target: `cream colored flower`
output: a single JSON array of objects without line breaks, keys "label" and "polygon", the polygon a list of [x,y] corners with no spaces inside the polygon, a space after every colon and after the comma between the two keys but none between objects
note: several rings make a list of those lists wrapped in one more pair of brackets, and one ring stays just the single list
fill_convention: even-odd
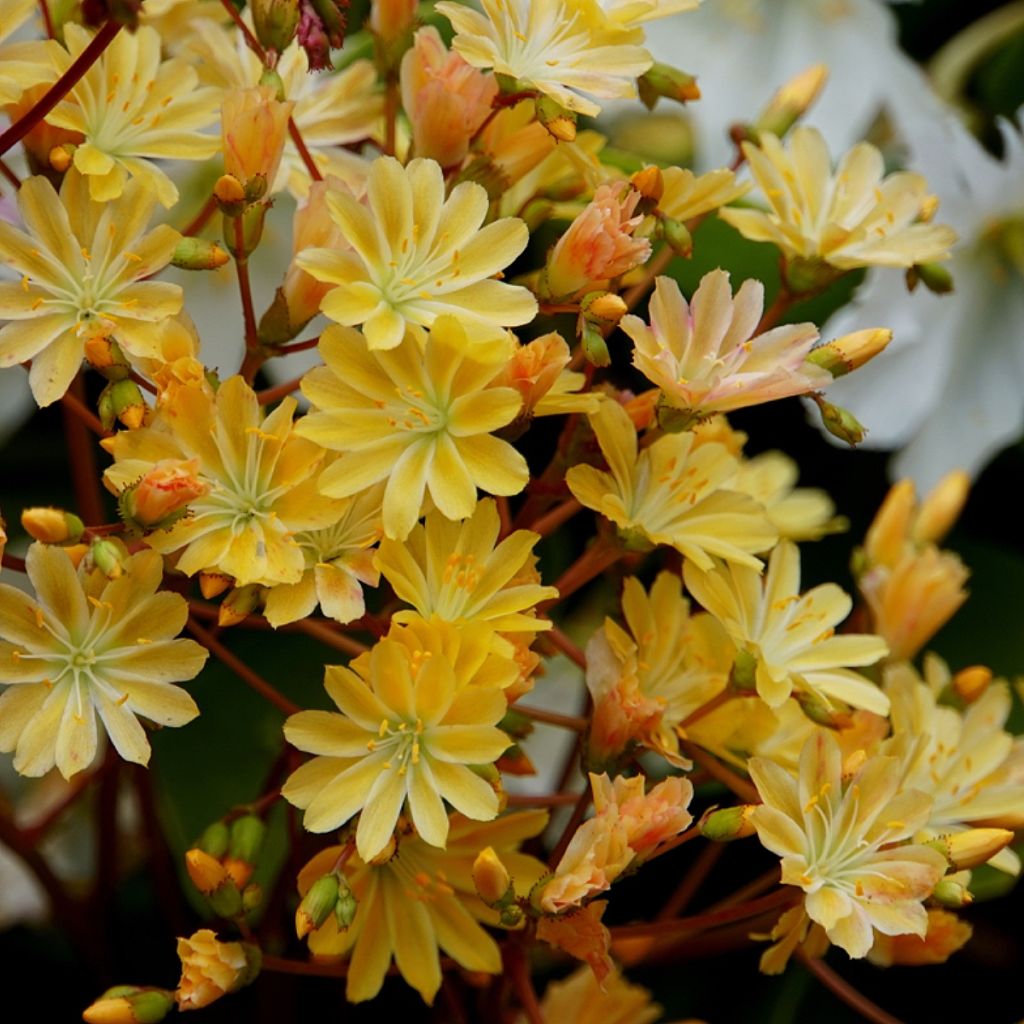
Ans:
[{"label": "cream colored flower", "polygon": [[150,758],[150,744],[138,717],[166,726],[181,726],[199,714],[191,695],[172,683],[195,678],[208,656],[204,648],[189,639],[174,639],[186,622],[187,605],[179,595],[159,590],[164,563],[158,554],[145,550],[131,557],[121,577],[110,582],[100,572],[76,572],[67,553],[59,547],[35,543],[29,549],[26,566],[36,599],[9,585],[0,585],[0,682],[8,685],[0,698],[0,751],[15,751],[14,769],[27,776],[41,776],[55,765],[66,779],[90,766],[97,752],[97,716],[121,757],[144,766]]},{"label": "cream colored flower", "polygon": [[636,96],[635,79],[649,69],[653,61],[647,51],[637,44],[643,33],[627,31],[612,22],[596,0],[483,0],[483,15],[465,5],[447,2],[438,4],[436,9],[450,20],[456,31],[452,47],[475,67],[488,68],[519,81],[524,88],[538,90],[570,110],[592,116],[600,113],[600,106],[580,93],[601,98],[628,98]]},{"label": "cream colored flower", "polygon": [[885,716],[890,704],[882,690],[851,668],[873,665],[886,655],[888,649],[882,637],[867,634],[835,633],[836,627],[851,612],[852,599],[835,584],[823,584],[801,595],[799,551],[790,541],[781,541],[772,553],[764,580],[746,565],[736,564],[705,571],[689,563],[683,568],[687,588],[697,601],[719,620],[737,647],[755,662],[754,680],[759,696],[772,708],[780,706],[796,691],[826,700],[832,699]]},{"label": "cream colored flower", "polygon": [[737,460],[715,442],[695,446],[692,432],[666,435],[639,451],[636,431],[626,411],[615,401],[605,401],[590,419],[610,472],[583,465],[572,466],[566,474],[567,485],[579,502],[609,518],[627,538],[643,543],[671,545],[701,568],[712,567],[712,555],[758,569],[762,564],[753,554],[769,549],[778,538],[759,505],[751,498],[728,488],[728,481],[735,475]]},{"label": "cream colored flower", "polygon": [[772,242],[790,259],[827,263],[838,271],[870,266],[908,267],[914,264],[946,259],[957,235],[950,227],[926,223],[934,205],[923,176],[910,172],[897,172],[886,176],[882,154],[869,143],[859,143],[844,156],[833,174],[828,147],[817,129],[799,125],[784,144],[771,133],[762,133],[759,146],[745,141],[742,148],[755,179],[770,207],[769,212],[733,208],[721,210],[720,216],[751,240]]},{"label": "cream colored flower", "polygon": [[759,335],[754,334],[763,311],[764,285],[748,278],[733,297],[728,273],[717,269],[704,276],[689,305],[683,297],[677,283],[672,278],[658,277],[650,306],[650,326],[634,314],[623,317],[620,326],[635,341],[633,364],[662,390],[664,403],[683,414],[685,425],[715,412],[723,412],[820,389],[832,381],[829,371],[804,362],[819,336],[813,323],[779,326]]},{"label": "cream colored flower", "polygon": [[177,952],[181,961],[182,973],[176,994],[179,1010],[202,1009],[226,994],[233,992],[251,982],[259,971],[260,955],[256,947],[244,943],[219,941],[211,929],[200,929],[189,938],[178,938]]},{"label": "cream colored flower", "polygon": [[61,56],[58,45],[54,41],[23,40],[5,43],[38,9],[38,0],[5,0],[0,11],[0,65],[3,69],[3,76],[0,80],[0,106],[15,103],[26,89],[55,79],[58,73],[56,60]]},{"label": "cream colored flower", "polygon": [[662,1008],[652,1001],[651,992],[629,982],[615,969],[602,983],[597,980],[592,969],[584,964],[567,978],[549,983],[540,1004],[544,1019],[561,1024],[592,1024],[599,1021],[603,1024],[652,1024],[662,1016]]},{"label": "cream colored flower", "polygon": [[926,934],[928,919],[923,903],[947,870],[946,858],[933,848],[908,842],[928,816],[931,799],[919,790],[901,790],[896,759],[880,756],[867,759],[851,777],[844,777],[839,746],[828,730],[818,730],[807,742],[801,756],[798,779],[766,758],[752,758],[748,769],[764,803],[754,810],[752,820],[762,844],[782,858],[782,884],[803,888],[805,913],[824,928],[828,938],[855,959],[868,955],[876,931],[886,935]]},{"label": "cream colored flower", "polygon": [[330,190],[326,201],[331,215],[351,249],[307,249],[295,262],[317,279],[337,285],[323,298],[321,309],[330,319],[347,326],[362,325],[370,349],[390,349],[399,345],[412,327],[431,327],[441,315],[454,314],[473,339],[492,339],[502,328],[530,323],[537,311],[536,301],[527,289],[490,279],[520,255],[529,240],[526,225],[517,218],[504,218],[484,226],[488,211],[488,193],[475,182],[461,182],[447,196],[441,167],[433,160],[414,160],[404,167],[392,157],[381,157],[370,168],[366,206],[342,190]]},{"label": "cream colored flower", "polygon": [[725,167],[696,176],[692,170],[676,167],[668,167],[661,170],[663,193],[658,202],[658,209],[666,216],[681,222],[685,222],[724,206],[745,195],[752,186],[746,182],[737,182],[735,173]]}]

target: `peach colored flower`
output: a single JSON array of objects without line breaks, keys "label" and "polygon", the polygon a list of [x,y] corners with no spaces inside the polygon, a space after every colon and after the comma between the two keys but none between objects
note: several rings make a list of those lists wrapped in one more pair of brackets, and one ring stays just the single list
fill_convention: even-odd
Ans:
[{"label": "peach colored flower", "polygon": [[130,490],[125,492],[124,508],[138,525],[145,527],[153,527],[163,523],[182,510],[192,501],[209,493],[210,485],[198,477],[199,465],[198,457],[187,460],[167,459],[157,462]]},{"label": "peach colored flower", "polygon": [[646,262],[651,252],[650,240],[633,237],[643,218],[635,212],[642,195],[623,181],[601,185],[596,191],[592,200],[576,218],[556,244],[549,257],[546,269],[546,282],[551,295],[558,297],[573,295],[585,289],[591,289]]},{"label": "peach colored flower", "polygon": [[444,168],[457,164],[466,156],[470,140],[486,119],[498,90],[495,78],[472,67],[457,53],[447,50],[436,28],[428,26],[416,32],[412,49],[406,51],[401,64],[401,88],[403,107],[412,122],[414,152],[419,157],[434,159]]},{"label": "peach colored flower", "polygon": [[226,92],[222,107],[222,144],[226,172],[243,184],[261,177],[269,191],[275,181],[283,152],[289,119],[295,106],[294,102],[279,102],[275,90],[268,85],[247,89],[233,89]]}]

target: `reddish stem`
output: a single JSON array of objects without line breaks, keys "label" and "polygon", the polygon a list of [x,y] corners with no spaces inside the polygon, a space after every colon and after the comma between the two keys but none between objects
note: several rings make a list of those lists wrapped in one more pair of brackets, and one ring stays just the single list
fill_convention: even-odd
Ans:
[{"label": "reddish stem", "polygon": [[21,180],[5,161],[0,160],[0,174],[11,184],[16,192],[21,186]]},{"label": "reddish stem", "polygon": [[263,390],[257,393],[258,402],[262,405],[267,405],[276,401],[298,390],[303,380],[303,376],[299,376],[283,383]]},{"label": "reddish stem", "polygon": [[105,429],[96,415],[92,413],[76,395],[69,391],[62,396],[61,401],[66,411],[72,413],[94,433],[101,437],[110,436],[110,432]]},{"label": "reddish stem", "polygon": [[0,135],[0,156],[5,154],[43,120],[80,80],[101,55],[121,29],[120,23],[108,19],[83,51],[39,101],[16,122]]},{"label": "reddish stem", "polygon": [[585,671],[587,667],[585,654],[564,632],[554,625],[545,635],[546,639],[555,647],[572,660],[577,666]]},{"label": "reddish stem", "polygon": [[321,338],[317,336],[303,341],[271,346],[268,349],[268,354],[272,356],[284,356],[316,348]]},{"label": "reddish stem", "polygon": [[528,528],[542,537],[547,536],[579,512],[583,506],[576,498],[570,498],[545,514],[536,519]]},{"label": "reddish stem", "polygon": [[211,194],[195,216],[186,227],[182,229],[181,234],[186,237],[196,235],[201,232],[218,208],[216,198]]},{"label": "reddish stem", "polygon": [[86,525],[103,523],[106,518],[98,480],[98,470],[93,440],[88,433],[82,417],[73,413],[73,403],[77,403],[84,411],[84,383],[80,374],[74,379],[68,393],[72,398],[72,402],[65,402],[63,410],[65,434],[73,486],[78,511]]},{"label": "reddish stem", "polygon": [[731,769],[694,744],[686,741],[681,741],[680,745],[687,756],[691,758],[714,778],[725,785],[738,796],[747,803],[760,803],[760,796],[754,786]]},{"label": "reddish stem", "polygon": [[51,12],[49,6],[48,0],[38,0],[39,6],[47,37],[51,39],[55,39],[55,30]]},{"label": "reddish stem", "polygon": [[796,955],[806,969],[820,982],[835,995],[872,1024],[904,1024],[901,1020],[895,1017],[874,1003],[841,977],[820,959],[809,956],[798,949]]},{"label": "reddish stem", "polygon": [[585,732],[589,724],[586,718],[567,715],[545,709],[515,703],[510,706],[510,710],[516,711],[531,719],[578,732]]}]

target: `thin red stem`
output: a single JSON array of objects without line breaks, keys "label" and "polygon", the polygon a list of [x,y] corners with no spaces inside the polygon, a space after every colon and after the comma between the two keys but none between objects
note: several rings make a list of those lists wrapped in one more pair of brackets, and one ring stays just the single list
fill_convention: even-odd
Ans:
[{"label": "thin red stem", "polygon": [[555,647],[568,657],[581,669],[586,670],[587,664],[584,652],[561,630],[557,626],[553,626],[545,635],[547,640]]},{"label": "thin red stem", "polygon": [[577,499],[571,498],[557,506],[553,509],[537,518],[528,528],[543,537],[552,533],[581,510],[583,506]]},{"label": "thin red stem", "polygon": [[91,412],[77,396],[69,391],[62,396],[61,401],[65,408],[85,424],[92,432],[101,437],[108,437],[110,432],[105,429],[97,416]]},{"label": "thin red stem", "polygon": [[558,865],[578,827],[583,821],[592,798],[592,793],[589,786],[579,795],[572,814],[565,827],[549,858],[549,866],[553,869]]},{"label": "thin red stem", "polygon": [[[63,410],[66,443],[69,457],[72,482],[78,511],[87,526],[102,523],[106,520],[102,495],[100,490],[98,469],[93,438],[88,434],[84,420],[73,411],[73,403],[65,402]],[[68,394],[84,411],[84,383],[80,374],[73,381]]]},{"label": "thin red stem", "polygon": [[260,391],[257,395],[258,400],[261,405],[267,405],[280,399],[298,390],[303,380],[303,376],[299,376],[281,384]]},{"label": "thin red stem", "polygon": [[49,6],[48,0],[38,0],[39,6],[47,37],[51,39],[55,38],[55,30],[51,12]]},{"label": "thin red stem", "polygon": [[578,732],[585,732],[589,723],[585,718],[567,715],[541,708],[515,703],[510,708],[534,720]]},{"label": "thin red stem", "polygon": [[321,338],[317,336],[303,341],[271,346],[268,349],[268,354],[272,356],[284,356],[316,348]]},{"label": "thin red stem", "polygon": [[109,19],[101,28],[82,52],[54,84],[29,111],[0,135],[0,156],[5,154],[43,120],[80,80],[101,55],[121,29],[121,24]]},{"label": "thin red stem", "polygon": [[192,220],[180,233],[184,236],[193,236],[201,232],[218,208],[216,198],[211,194]]},{"label": "thin red stem", "polygon": [[755,787],[731,769],[693,743],[681,741],[681,747],[687,756],[691,758],[715,779],[725,785],[738,796],[747,803],[760,803],[760,797]]},{"label": "thin red stem", "polygon": [[5,161],[0,160],[0,174],[11,184],[16,192],[21,186],[21,180]]},{"label": "thin red stem", "polygon": [[870,1000],[850,984],[820,959],[808,956],[801,950],[797,950],[796,955],[805,968],[821,983],[835,995],[872,1024],[904,1024],[901,1020],[893,1016]]}]

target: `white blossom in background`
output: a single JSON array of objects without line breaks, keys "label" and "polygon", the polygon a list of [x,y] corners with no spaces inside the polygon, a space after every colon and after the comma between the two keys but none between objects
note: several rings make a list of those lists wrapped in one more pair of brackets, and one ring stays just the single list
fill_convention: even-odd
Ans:
[{"label": "white blossom in background", "polygon": [[962,467],[975,476],[995,454],[1024,434],[1024,140],[1019,131],[1003,121],[1004,158],[1000,161],[986,152],[964,128],[957,130],[952,147],[943,135],[922,148],[922,166],[941,203],[941,218],[953,225],[961,238],[946,266],[954,279],[954,292],[938,297],[920,287],[909,297],[901,273],[872,270],[851,303],[834,315],[821,331],[828,338],[868,322],[884,322],[894,330],[893,342],[878,360],[829,386],[828,399],[849,409],[869,429],[865,447],[898,450],[891,467],[893,477],[911,476],[922,490],[932,487],[947,470]]}]

